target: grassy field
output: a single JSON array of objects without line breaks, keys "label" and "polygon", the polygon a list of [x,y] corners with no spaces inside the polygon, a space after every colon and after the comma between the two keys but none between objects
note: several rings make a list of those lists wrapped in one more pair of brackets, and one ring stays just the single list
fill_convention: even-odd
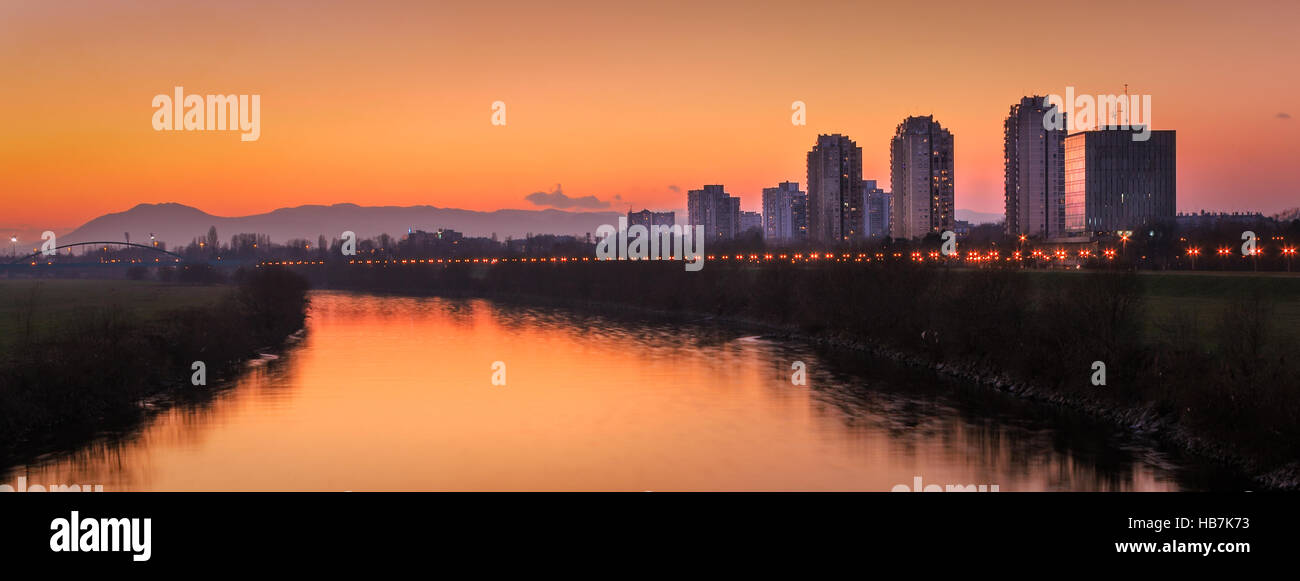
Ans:
[{"label": "grassy field", "polygon": [[1142,282],[1146,314],[1143,326],[1150,338],[1169,338],[1170,334],[1193,332],[1201,344],[1216,346],[1215,329],[1232,303],[1250,297],[1256,292],[1270,306],[1277,338],[1300,345],[1300,275],[1281,273],[1144,273],[1139,278]]},{"label": "grassy field", "polygon": [[[1277,338],[1300,345],[1300,273],[1206,272],[1165,272],[1141,271],[1138,276],[1143,300],[1142,327],[1148,341],[1168,340],[1176,334],[1192,333],[1200,344],[1213,348],[1217,345],[1216,328],[1233,303],[1257,293],[1271,307]],[[1044,283],[1056,277],[1077,276],[1080,271],[1050,270],[1024,271],[1038,283]]]},{"label": "grassy field", "polygon": [[176,308],[215,303],[230,293],[230,286],[197,286],[121,280],[73,280],[45,279],[41,280],[0,280],[0,348],[25,336],[29,312],[33,334],[55,333],[80,314],[98,308],[115,307],[147,319]]},{"label": "grassy field", "polygon": [[193,391],[188,381],[192,362],[204,361],[210,380],[233,376],[257,350],[278,345],[292,332],[302,327],[307,301],[307,280],[280,269],[259,269],[241,277],[236,285],[201,286],[110,280],[0,280],[0,416],[0,467],[48,450],[73,448],[102,432],[130,426],[145,416],[139,402],[167,392],[182,396]]}]

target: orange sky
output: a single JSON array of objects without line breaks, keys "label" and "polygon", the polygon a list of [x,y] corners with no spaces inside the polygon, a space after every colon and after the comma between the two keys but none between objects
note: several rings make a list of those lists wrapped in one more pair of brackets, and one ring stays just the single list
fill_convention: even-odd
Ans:
[{"label": "orange sky", "polygon": [[[903,2],[748,2],[466,2],[454,3],[224,2],[174,6],[169,2],[4,2],[0,7],[0,101],[7,122],[0,134],[0,227],[65,228],[141,202],[177,201],[220,215],[241,215],[307,203],[420,204],[476,209],[535,208],[524,196],[560,184],[569,196],[622,197],[610,206],[684,208],[684,190],[720,182],[749,209],[759,209],[759,190],[785,180],[804,182],[804,157],[818,133],[845,132],[864,149],[864,177],[888,182],[888,139],[903,116],[931,113],[955,134],[958,208],[1002,212],[1002,121],[1010,105],[1028,93],[1120,93],[1124,89],[1153,95],[1154,128],[1179,130],[1179,209],[1276,210],[1300,204],[1294,184],[1297,123],[1300,76],[1295,74],[1300,4],[1292,0],[1235,2],[1167,1],[1076,3],[936,1],[905,6]],[[232,132],[154,132],[151,98],[178,85],[193,93],[261,94],[261,139],[244,143]],[[807,102],[808,126],[791,126],[790,103]],[[507,103],[508,126],[491,126],[491,102]]]}]

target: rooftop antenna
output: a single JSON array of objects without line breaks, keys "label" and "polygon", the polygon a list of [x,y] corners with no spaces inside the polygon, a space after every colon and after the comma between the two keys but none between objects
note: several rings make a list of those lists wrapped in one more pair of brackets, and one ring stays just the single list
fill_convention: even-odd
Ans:
[{"label": "rooftop antenna", "polygon": [[1122,108],[1124,113],[1124,125],[1127,126],[1129,125],[1129,118],[1128,111],[1129,97],[1128,84],[1124,82],[1124,95],[1125,97],[1122,104]]}]

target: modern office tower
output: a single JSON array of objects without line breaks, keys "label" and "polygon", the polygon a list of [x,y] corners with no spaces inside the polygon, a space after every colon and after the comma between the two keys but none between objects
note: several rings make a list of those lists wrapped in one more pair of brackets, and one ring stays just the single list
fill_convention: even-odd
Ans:
[{"label": "modern office tower", "polygon": [[818,135],[817,142],[807,156],[808,193],[807,198],[808,240],[821,243],[836,243],[860,236],[863,223],[861,187],[862,159],[862,149],[845,135]]},{"label": "modern office tower", "polygon": [[653,226],[667,226],[672,227],[675,223],[675,213],[671,211],[663,212],[653,212],[647,209],[643,209],[642,211],[636,212],[629,211],[627,218],[629,227],[636,225],[641,225],[648,229]]},{"label": "modern office tower", "polygon": [[1174,220],[1176,212],[1176,132],[1172,130],[1152,131],[1146,141],[1133,141],[1133,129],[1104,129],[1070,134],[1065,141],[1065,166],[1066,230],[1068,235],[1113,235],[1119,231],[1132,231],[1151,221]]},{"label": "modern office tower", "polygon": [[890,195],[877,186],[877,180],[863,180],[864,212],[864,226],[863,233],[865,237],[876,238],[889,236],[889,221]]},{"label": "modern office tower", "polygon": [[952,134],[930,116],[907,117],[898,127],[891,141],[891,236],[895,238],[915,238],[952,229],[954,220],[954,142]]},{"label": "modern office tower", "polygon": [[[1011,236],[1024,235],[1052,239],[1065,237],[1065,156],[1064,147],[1066,132],[1062,129],[1044,129],[1044,117],[1053,113],[1054,106],[1047,103],[1044,96],[1023,97],[1019,103],[1011,106],[1009,114],[1004,123],[1005,201],[1005,232]],[[1061,114],[1063,128],[1065,112]]]},{"label": "modern office tower", "polygon": [[763,228],[763,221],[762,214],[758,212],[740,211],[740,222],[739,233],[745,232],[751,229],[757,230],[761,232]]},{"label": "modern office tower", "polygon": [[702,189],[688,191],[688,221],[690,226],[703,225],[706,240],[711,241],[733,239],[738,232],[740,224],[739,198],[728,195],[722,185],[705,185]]},{"label": "modern office tower", "polygon": [[796,238],[796,233],[801,232],[795,224],[796,213],[795,208],[796,204],[803,206],[806,202],[805,194],[800,190],[797,182],[782,182],[775,188],[763,188],[762,193],[763,215],[763,233],[766,240],[777,242],[788,241]]}]

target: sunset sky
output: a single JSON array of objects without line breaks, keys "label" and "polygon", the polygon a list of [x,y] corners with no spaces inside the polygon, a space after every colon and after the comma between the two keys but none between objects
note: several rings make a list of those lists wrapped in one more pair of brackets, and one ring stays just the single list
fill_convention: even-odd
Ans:
[{"label": "sunset sky", "polygon": [[[932,114],[955,135],[957,208],[1002,212],[1002,120],[1021,95],[1076,92],[1093,94],[1130,92],[1153,95],[1153,126],[1178,131],[1178,210],[1278,210],[1300,204],[1295,184],[1300,47],[1300,1],[1009,2],[714,2],[278,2],[19,2],[0,0],[0,101],[7,118],[0,140],[0,228],[65,229],[142,202],[180,202],[219,215],[242,215],[302,204],[429,205],[474,209],[537,208],[526,196],[560,186],[569,197],[594,196],[616,210],[685,207],[685,190],[720,182],[750,210],[760,209],[760,190],[785,180],[805,181],[804,157],[819,133],[845,133],[863,146],[864,178],[888,182],[888,140],[907,114]],[[170,94],[176,85],[190,93],[261,94],[261,137],[242,143],[237,132],[154,132],[152,96]],[[807,103],[808,126],[791,125],[791,101]],[[491,125],[491,103],[500,100],[507,105],[507,126]]]}]

